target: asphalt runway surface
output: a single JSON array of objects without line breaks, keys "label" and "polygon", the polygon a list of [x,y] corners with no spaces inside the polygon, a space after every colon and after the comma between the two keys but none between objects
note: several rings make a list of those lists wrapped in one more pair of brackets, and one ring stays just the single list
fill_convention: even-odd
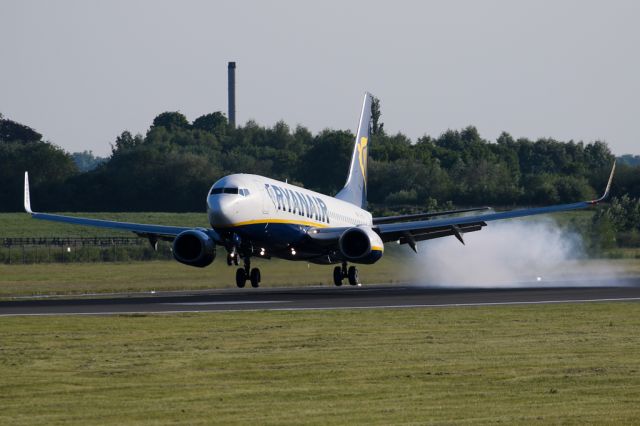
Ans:
[{"label": "asphalt runway surface", "polygon": [[625,301],[640,302],[640,277],[613,281],[602,280],[544,283],[521,283],[518,288],[496,288],[490,289],[425,287],[411,284],[329,287],[276,288],[207,290],[207,291],[146,293],[107,295],[92,295],[57,297],[23,298],[0,302],[0,316],[29,315],[90,315],[239,311],[276,310],[307,310],[397,308],[430,308],[462,306],[487,306]]}]

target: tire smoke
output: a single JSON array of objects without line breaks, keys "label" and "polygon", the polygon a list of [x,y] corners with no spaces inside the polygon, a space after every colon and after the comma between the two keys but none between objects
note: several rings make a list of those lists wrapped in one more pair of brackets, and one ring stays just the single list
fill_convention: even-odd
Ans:
[{"label": "tire smoke", "polygon": [[[455,237],[442,238],[419,243],[418,255],[413,265],[416,283],[434,287],[473,287],[484,288],[552,286],[554,281],[587,277],[582,260],[587,259],[582,238],[579,234],[562,228],[552,218],[490,222],[481,231],[470,233],[464,235],[466,245],[462,245]],[[605,272],[600,265],[599,273]]]}]

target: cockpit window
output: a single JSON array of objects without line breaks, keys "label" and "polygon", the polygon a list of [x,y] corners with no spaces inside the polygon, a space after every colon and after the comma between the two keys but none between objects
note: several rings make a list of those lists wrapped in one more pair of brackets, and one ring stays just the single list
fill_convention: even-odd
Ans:
[{"label": "cockpit window", "polygon": [[210,192],[210,195],[222,194],[238,194],[244,196],[248,196],[249,194],[249,190],[245,188],[229,187],[225,187],[227,188],[212,188]]}]

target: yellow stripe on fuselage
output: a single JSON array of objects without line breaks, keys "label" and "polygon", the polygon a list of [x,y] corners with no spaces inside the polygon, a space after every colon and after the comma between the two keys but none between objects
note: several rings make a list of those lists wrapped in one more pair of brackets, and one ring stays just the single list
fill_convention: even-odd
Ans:
[{"label": "yellow stripe on fuselage", "polygon": [[327,224],[316,222],[294,220],[282,219],[259,219],[257,220],[252,220],[240,222],[235,223],[227,225],[215,225],[214,228],[229,228],[249,225],[262,224],[266,225],[271,223],[284,224],[288,224],[314,227],[325,228],[329,227]]}]

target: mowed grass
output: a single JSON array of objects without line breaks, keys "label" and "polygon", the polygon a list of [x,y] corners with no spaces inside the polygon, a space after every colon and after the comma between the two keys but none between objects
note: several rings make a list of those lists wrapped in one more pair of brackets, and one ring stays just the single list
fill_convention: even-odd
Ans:
[{"label": "mowed grass", "polygon": [[637,424],[640,420],[640,317],[636,303],[604,303],[503,307],[285,312],[238,312],[175,315],[7,317],[0,320],[0,424],[408,424],[550,424]]},{"label": "mowed grass", "polygon": [[[198,268],[186,266],[175,261],[159,261],[124,263],[93,263],[0,265],[0,297],[66,294],[161,291],[172,290],[195,290],[221,288],[236,288],[235,277],[236,267],[229,267],[224,258],[216,258],[213,264],[206,268]],[[294,262],[275,260],[253,260],[252,265],[260,268],[262,273],[262,286],[272,287],[281,286],[333,285],[332,276],[333,266],[308,264],[304,262]],[[396,258],[392,254],[373,265],[358,266],[363,281],[367,283],[393,283],[410,279],[412,270],[408,268],[398,268],[395,262]]]},{"label": "mowed grass", "polygon": [[[0,265],[0,298],[47,295],[105,294],[110,293],[235,288],[235,267],[228,267],[224,259],[218,258],[208,268],[196,268],[183,265],[174,260],[124,263],[105,262],[101,263],[68,263]],[[308,264],[304,262],[274,260],[253,260],[252,265],[260,268],[262,272],[261,287],[279,287],[316,285],[333,286],[332,273],[333,266]],[[391,284],[406,282],[422,282],[423,276],[420,268],[406,259],[412,259],[407,247],[396,247],[388,251],[381,260],[373,265],[358,265],[361,281],[366,285],[382,283]],[[612,259],[605,260],[568,261],[557,267],[557,279],[588,280],[602,278],[613,279],[630,276],[640,276],[640,262],[636,259]],[[549,271],[549,280],[554,281],[554,271]],[[246,291],[251,291],[248,281]]]}]

